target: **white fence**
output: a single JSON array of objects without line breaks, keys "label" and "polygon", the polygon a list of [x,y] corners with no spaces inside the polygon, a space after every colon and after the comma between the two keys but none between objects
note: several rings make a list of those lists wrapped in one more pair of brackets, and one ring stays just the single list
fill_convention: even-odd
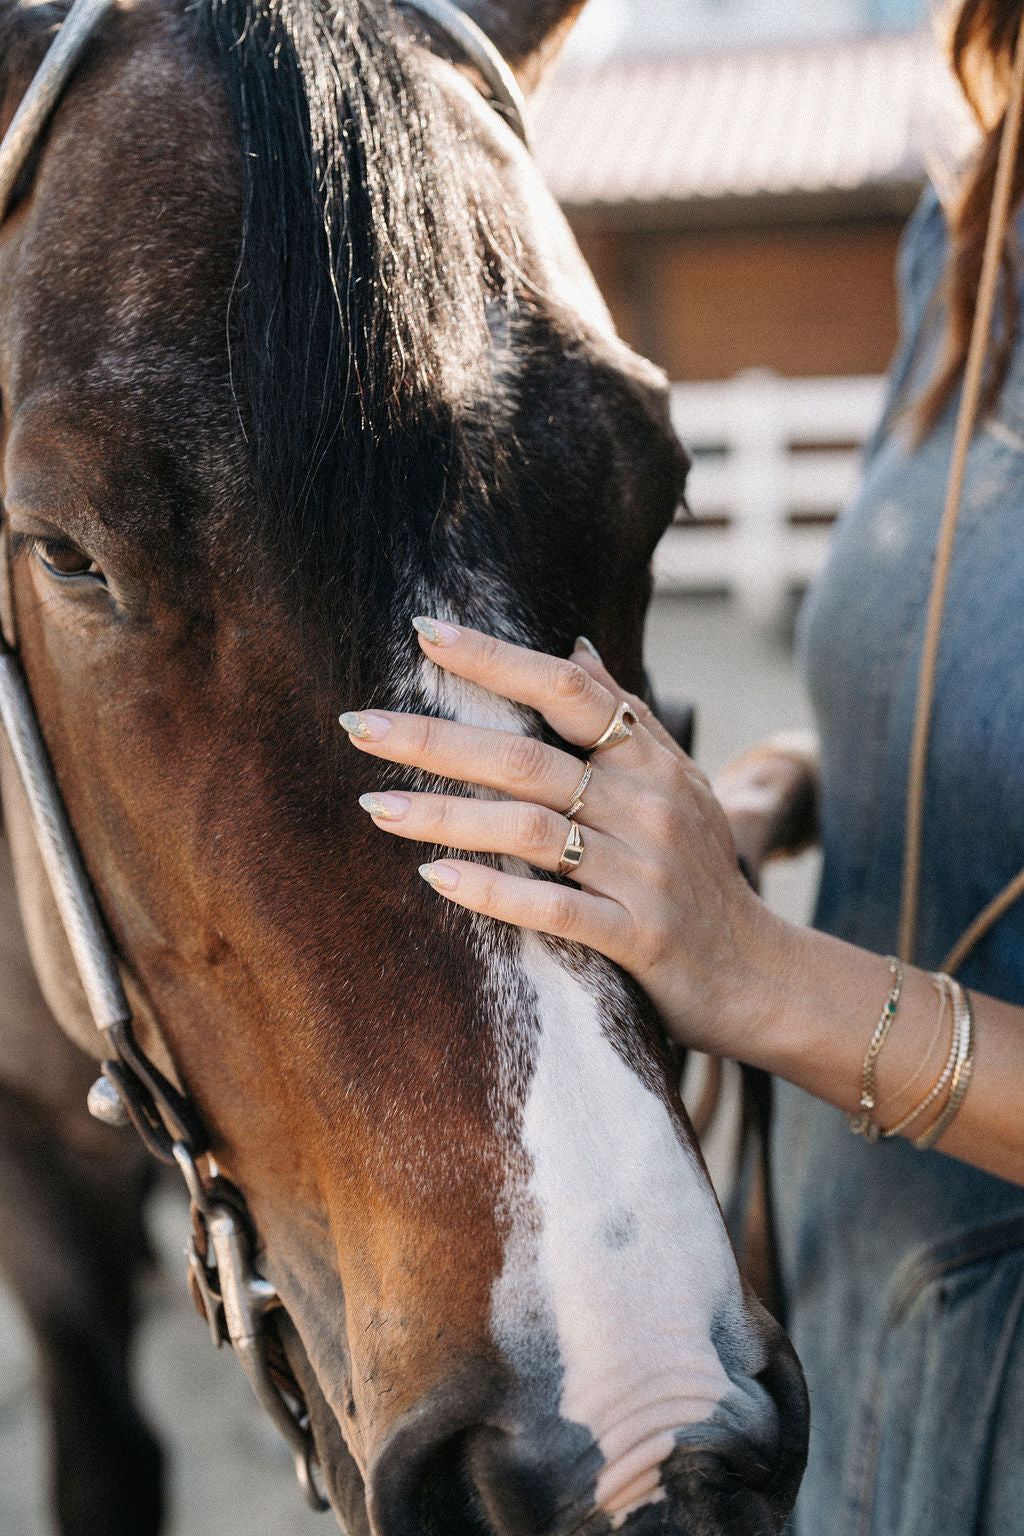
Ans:
[{"label": "white fence", "polygon": [[655,580],[658,591],[728,590],[735,593],[755,620],[774,623],[785,611],[790,592],[807,584],[822,563],[833,521],[857,489],[862,448],[881,412],[884,381],[874,376],[793,380],[752,369],[725,383],[678,384],[672,387],[673,424],[694,460],[687,487],[693,518],[680,517],[665,535],[654,557]]}]

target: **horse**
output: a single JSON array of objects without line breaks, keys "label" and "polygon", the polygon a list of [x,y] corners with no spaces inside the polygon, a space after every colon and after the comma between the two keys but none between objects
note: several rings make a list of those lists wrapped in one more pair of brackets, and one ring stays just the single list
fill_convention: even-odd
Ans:
[{"label": "horse", "polygon": [[[425,611],[564,656],[583,631],[626,685],[639,690],[650,556],[682,493],[686,460],[669,427],[665,377],[623,345],[508,110],[494,111],[486,54],[461,47],[439,8],[369,0],[120,0],[97,23],[18,173],[0,223],[3,634],[20,665],[88,888],[131,1018],[104,1068],[150,1138],[169,1117],[198,1217],[220,1196],[192,1272],[203,1291],[206,1240],[252,1244],[254,1270],[237,1295],[265,1298],[278,1396],[346,1536],[582,1536],[778,1532],[793,1501],[806,1450],[806,1400],[792,1347],[743,1285],[677,1090],[677,1065],[647,999],[597,954],[440,907],[404,850],[376,837],[355,804],[367,772],[335,723],[340,710],[375,705],[454,717],[510,733],[509,764],[528,788],[543,722],[433,669],[418,650],[409,618]],[[55,1505],[62,1536],[156,1536],[162,1516],[160,1453],[132,1398],[128,1364],[149,1167],[127,1132],[87,1120],[79,1099],[110,1047],[101,1034],[12,738],[0,765],[7,848],[3,898],[21,914],[6,930],[0,1046],[3,1264],[36,1333],[56,1439]],[[534,88],[579,8],[577,0],[467,0],[466,8],[525,92]],[[62,3],[0,1],[1,120],[8,125],[66,12]]]}]

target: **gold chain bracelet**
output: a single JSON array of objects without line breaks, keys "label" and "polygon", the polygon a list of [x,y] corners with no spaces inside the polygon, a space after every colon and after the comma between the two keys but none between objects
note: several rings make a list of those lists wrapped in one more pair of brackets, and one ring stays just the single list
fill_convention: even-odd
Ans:
[{"label": "gold chain bracelet", "polygon": [[958,985],[941,972],[930,975],[932,984],[940,994],[940,1021],[945,1012],[947,1002],[951,1005],[953,1022],[949,1049],[943,1068],[928,1094],[896,1123],[881,1133],[885,1140],[900,1134],[931,1107],[949,1085],[955,1069],[961,1046],[963,1025],[962,1007],[958,1007]]},{"label": "gold chain bracelet", "polygon": [[878,1141],[882,1130],[873,1118],[876,1105],[876,1063],[898,1009],[904,976],[903,967],[897,958],[889,957],[890,986],[886,1002],[867,1049],[862,1068],[859,1113],[847,1116],[850,1130],[872,1144]]}]

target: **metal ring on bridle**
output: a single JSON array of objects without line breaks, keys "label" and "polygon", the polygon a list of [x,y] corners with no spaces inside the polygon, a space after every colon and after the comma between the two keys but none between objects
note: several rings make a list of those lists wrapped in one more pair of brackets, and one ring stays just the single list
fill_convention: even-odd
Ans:
[{"label": "metal ring on bridle", "polygon": [[623,701],[617,707],[607,726],[600,736],[587,750],[591,752],[618,744],[631,736],[634,726],[639,722],[635,712],[627,702]]},{"label": "metal ring on bridle", "polygon": [[451,0],[400,0],[401,4],[420,13],[438,26],[478,71],[488,91],[491,104],[526,147],[530,148],[526,125],[527,109],[524,96],[514,73],[499,51],[479,25]]},{"label": "metal ring on bridle", "polygon": [[568,820],[572,821],[584,807],[584,801],[582,797],[589,783],[593,773],[593,765],[587,763],[583,774],[571,797],[569,807],[564,813]]},{"label": "metal ring on bridle", "polygon": [[574,872],[578,867],[584,852],[584,846],[581,829],[575,821],[570,821],[569,830],[556,871],[559,875],[566,875]]}]

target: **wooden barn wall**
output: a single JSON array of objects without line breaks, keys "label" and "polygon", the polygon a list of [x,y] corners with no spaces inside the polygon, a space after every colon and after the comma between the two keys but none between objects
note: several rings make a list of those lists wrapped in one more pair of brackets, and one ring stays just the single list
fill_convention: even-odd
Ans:
[{"label": "wooden barn wall", "polygon": [[894,274],[901,220],[851,224],[714,231],[667,231],[577,230],[578,238],[625,339],[656,361],[676,380],[722,379],[748,367],[767,367],[787,376],[845,375],[883,372],[896,341],[897,323]]}]

